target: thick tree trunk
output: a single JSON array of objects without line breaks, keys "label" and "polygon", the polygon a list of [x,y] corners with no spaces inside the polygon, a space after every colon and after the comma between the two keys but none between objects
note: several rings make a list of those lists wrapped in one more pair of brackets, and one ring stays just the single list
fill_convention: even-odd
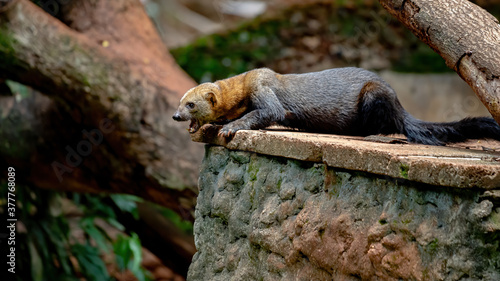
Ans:
[{"label": "thick tree trunk", "polygon": [[190,141],[185,124],[174,122],[171,118],[180,96],[195,84],[177,65],[164,46],[139,1],[133,0],[109,1],[72,1],[60,7],[64,24],[27,0],[14,0],[0,6],[0,77],[18,81],[44,93],[46,97],[35,94],[20,100],[12,96],[0,98],[0,164],[3,171],[7,165],[16,167],[18,184],[24,181],[39,187],[78,191],[131,193],[172,208],[190,219],[194,207],[199,163],[203,153],[200,146]]},{"label": "thick tree trunk", "polygon": [[482,8],[466,0],[455,0],[451,1],[443,0],[430,1],[422,0],[380,0],[381,5],[406,26],[421,40],[427,44],[445,59],[447,65],[458,73],[472,88],[494,118],[500,125],[500,25],[498,20]]}]

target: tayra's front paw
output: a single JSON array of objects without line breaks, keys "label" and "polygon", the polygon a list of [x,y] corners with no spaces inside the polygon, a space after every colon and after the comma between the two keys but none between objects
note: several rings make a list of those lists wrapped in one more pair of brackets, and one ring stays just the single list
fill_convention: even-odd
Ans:
[{"label": "tayra's front paw", "polygon": [[235,136],[233,135],[239,130],[244,129],[240,126],[239,126],[233,122],[223,126],[223,128],[219,131],[218,135],[225,137]]}]

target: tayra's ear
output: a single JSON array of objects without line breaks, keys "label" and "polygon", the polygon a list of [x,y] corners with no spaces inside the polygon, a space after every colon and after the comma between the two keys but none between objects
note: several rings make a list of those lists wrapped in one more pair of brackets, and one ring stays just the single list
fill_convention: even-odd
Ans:
[{"label": "tayra's ear", "polygon": [[215,105],[217,101],[214,93],[212,92],[207,92],[205,95],[206,100],[209,101],[213,108],[214,105],[215,107]]}]

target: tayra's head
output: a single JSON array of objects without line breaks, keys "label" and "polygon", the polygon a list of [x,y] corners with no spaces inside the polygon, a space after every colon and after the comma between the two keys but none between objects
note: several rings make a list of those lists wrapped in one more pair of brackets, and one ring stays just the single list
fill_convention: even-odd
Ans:
[{"label": "tayra's head", "polygon": [[177,110],[173,116],[173,119],[177,121],[191,121],[188,131],[191,133],[195,133],[203,125],[209,123],[218,121],[218,116],[216,115],[217,95],[219,97],[220,89],[215,83],[204,83],[187,91],[180,101],[180,104]]}]

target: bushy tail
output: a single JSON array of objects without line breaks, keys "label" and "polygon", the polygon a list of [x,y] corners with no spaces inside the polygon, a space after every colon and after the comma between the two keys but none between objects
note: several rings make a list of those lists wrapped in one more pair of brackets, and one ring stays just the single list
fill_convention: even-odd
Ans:
[{"label": "bushy tail", "polygon": [[468,139],[483,139],[488,138],[498,140],[500,140],[500,127],[493,118],[485,117],[466,118],[459,121],[453,122],[440,123],[426,122],[419,120],[408,114],[404,117],[404,127],[403,132],[406,136],[409,142],[433,145],[444,145],[447,143],[451,143],[462,142]]}]

